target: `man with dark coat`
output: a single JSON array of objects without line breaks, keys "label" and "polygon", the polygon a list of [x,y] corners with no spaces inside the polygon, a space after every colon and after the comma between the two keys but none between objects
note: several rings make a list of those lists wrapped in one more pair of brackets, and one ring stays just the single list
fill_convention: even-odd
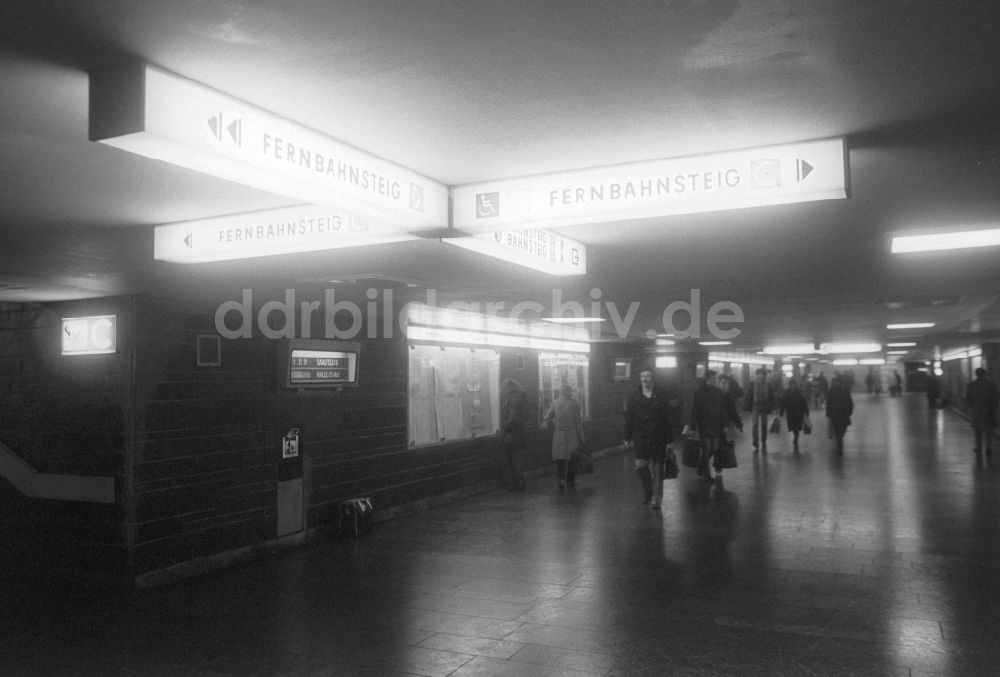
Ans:
[{"label": "man with dark coat", "polygon": [[826,413],[829,422],[830,430],[835,440],[838,451],[843,451],[843,438],[847,428],[851,423],[851,416],[853,412],[853,400],[849,389],[843,376],[836,376],[831,383],[827,396]]},{"label": "man with dark coat", "polygon": [[756,453],[759,447],[766,451],[766,445],[768,429],[768,416],[775,409],[776,400],[773,385],[767,378],[766,370],[761,368],[756,371],[755,381],[747,388],[745,403],[745,410],[752,413],[752,442]]},{"label": "man with dark coat", "polygon": [[965,400],[970,412],[975,442],[975,450],[977,454],[983,451],[983,443],[985,437],[985,452],[988,457],[992,454],[993,430],[997,425],[997,408],[1000,403],[1000,395],[996,384],[987,379],[987,371],[983,368],[977,368],[975,372],[976,379],[967,385]]},{"label": "man with dark coat", "polygon": [[640,386],[626,401],[624,437],[626,445],[633,448],[635,456],[635,467],[645,492],[645,501],[654,510],[659,510],[662,497],[662,469],[667,445],[673,442],[673,432],[670,418],[668,398],[664,390],[654,383],[654,370],[647,368],[640,371]]}]

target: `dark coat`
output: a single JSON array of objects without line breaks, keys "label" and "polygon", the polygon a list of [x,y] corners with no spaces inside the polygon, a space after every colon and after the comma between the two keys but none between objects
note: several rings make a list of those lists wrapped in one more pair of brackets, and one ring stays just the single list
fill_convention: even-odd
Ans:
[{"label": "dark coat", "polygon": [[527,395],[515,382],[506,383],[501,394],[501,443],[505,449],[515,449],[527,446],[527,425],[530,414],[530,410]]},{"label": "dark coat", "polygon": [[969,409],[973,428],[980,430],[989,430],[997,426],[997,408],[1000,403],[1000,396],[997,385],[985,378],[978,378],[967,385],[965,402]]},{"label": "dark coat", "polygon": [[690,417],[688,423],[689,427],[697,431],[699,436],[721,438],[727,425],[735,425],[741,428],[741,421],[732,400],[719,387],[703,383],[694,394]]},{"label": "dark coat", "polygon": [[853,413],[853,400],[850,392],[847,387],[838,381],[834,381],[829,390],[827,395],[826,408],[826,415],[835,427],[848,427],[851,423],[851,416]]},{"label": "dark coat", "polygon": [[786,416],[788,430],[791,432],[797,432],[803,430],[803,422],[809,411],[809,406],[803,391],[799,388],[790,388],[785,391],[779,414]]},{"label": "dark coat", "polygon": [[626,403],[624,437],[625,441],[634,443],[634,451],[637,459],[662,459],[667,444],[672,443],[674,438],[667,395],[658,385],[653,385],[652,396],[647,398],[640,387],[630,396]]},{"label": "dark coat", "polygon": [[751,411],[760,410],[770,414],[774,410],[776,401],[773,385],[770,381],[758,382],[756,379],[748,385],[744,402],[746,411]]}]

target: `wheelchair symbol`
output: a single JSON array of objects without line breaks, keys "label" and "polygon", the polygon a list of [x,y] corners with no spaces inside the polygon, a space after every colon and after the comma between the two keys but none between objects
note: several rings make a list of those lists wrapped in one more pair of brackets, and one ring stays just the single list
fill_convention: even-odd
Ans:
[{"label": "wheelchair symbol", "polygon": [[482,218],[497,217],[500,215],[499,206],[499,192],[492,192],[494,193],[477,194],[476,197],[477,202],[476,207],[476,218]]}]

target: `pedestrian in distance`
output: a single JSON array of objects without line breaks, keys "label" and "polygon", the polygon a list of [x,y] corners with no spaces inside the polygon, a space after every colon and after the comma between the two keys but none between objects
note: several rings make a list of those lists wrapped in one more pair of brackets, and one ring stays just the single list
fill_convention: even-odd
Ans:
[{"label": "pedestrian in distance", "polygon": [[851,424],[851,417],[853,413],[853,399],[845,377],[841,376],[835,376],[827,394],[826,408],[829,430],[832,434],[839,452],[843,452],[843,439],[847,429]]},{"label": "pedestrian in distance", "polygon": [[[737,412],[737,419],[739,419],[738,412],[738,402],[743,398],[745,394],[743,389],[731,374],[721,374],[719,377],[719,386],[728,400],[727,407],[732,406],[734,412]],[[742,420],[740,419],[738,425],[726,426],[723,432],[723,438],[719,446],[731,445],[735,445],[735,436],[732,435],[732,428],[735,428],[742,432]]]},{"label": "pedestrian in distance", "polygon": [[626,447],[633,449],[635,458],[634,463],[644,491],[645,501],[654,510],[659,510],[662,501],[663,467],[667,446],[674,441],[668,399],[665,391],[656,383],[654,369],[646,368],[640,372],[640,386],[626,401],[624,436]]},{"label": "pedestrian in distance", "polygon": [[766,447],[768,428],[768,417],[774,410],[776,401],[772,384],[767,378],[766,369],[758,368],[755,374],[755,380],[747,389],[745,404],[746,411],[750,412],[752,416],[752,441],[755,453],[761,448],[766,453]]},{"label": "pedestrian in distance", "polygon": [[978,454],[984,450],[984,441],[986,456],[992,456],[992,446],[994,435],[994,429],[997,425],[997,409],[1000,402],[1000,395],[997,384],[987,379],[987,371],[980,367],[975,370],[975,379],[967,385],[965,401],[971,416],[971,421],[974,433],[975,446],[974,450]]},{"label": "pedestrian in distance", "polygon": [[829,383],[823,372],[821,371],[816,380],[816,386],[815,390],[816,394],[816,409],[825,406],[827,396],[829,388]]},{"label": "pedestrian in distance", "polygon": [[527,395],[520,384],[512,378],[506,378],[501,385],[501,409],[500,444],[504,457],[508,478],[508,489],[515,491],[523,490],[526,484],[521,466],[521,459],[525,453],[528,444],[527,427],[530,415]]},{"label": "pedestrian in distance", "polygon": [[576,467],[576,456],[580,454],[585,444],[585,439],[580,404],[573,396],[573,388],[567,384],[562,384],[559,389],[559,396],[552,404],[543,419],[543,428],[550,424],[554,427],[551,451],[552,458],[555,463],[558,483],[558,490],[563,491],[567,487],[575,487]]},{"label": "pedestrian in distance", "polygon": [[782,400],[778,416],[785,416],[788,430],[793,436],[793,449],[796,454],[799,450],[799,436],[809,418],[809,405],[805,395],[795,379],[790,379]]}]

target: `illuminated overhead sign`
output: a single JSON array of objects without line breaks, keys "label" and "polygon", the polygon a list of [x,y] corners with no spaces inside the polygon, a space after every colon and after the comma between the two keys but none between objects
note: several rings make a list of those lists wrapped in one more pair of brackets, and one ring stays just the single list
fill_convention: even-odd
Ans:
[{"label": "illuminated overhead sign", "polygon": [[116,352],[116,316],[112,315],[101,316],[70,318],[62,318],[61,327],[61,354],[66,355],[77,355],[104,354]]},{"label": "illuminated overhead sign", "polygon": [[515,264],[558,276],[581,275],[586,274],[586,245],[547,230],[535,228],[522,228],[490,233],[484,233],[462,238],[448,238],[443,241],[456,246],[480,253]]},{"label": "illuminated overhead sign", "polygon": [[90,74],[90,139],[148,157],[309,203],[345,207],[379,217],[386,224],[414,230],[442,227],[448,223],[448,190],[442,184],[213,89],[147,64],[135,62]]},{"label": "illuminated overhead sign", "polygon": [[333,208],[318,206],[299,206],[212,218],[157,226],[154,231],[154,259],[183,263],[217,261],[387,243],[417,238],[401,231],[374,223],[370,217]]},{"label": "illuminated overhead sign", "polygon": [[848,197],[848,156],[843,138],[836,138],[706,155],[633,163],[465,185],[453,188],[454,227],[465,232],[479,233],[529,225],[544,227],[613,221]]}]

